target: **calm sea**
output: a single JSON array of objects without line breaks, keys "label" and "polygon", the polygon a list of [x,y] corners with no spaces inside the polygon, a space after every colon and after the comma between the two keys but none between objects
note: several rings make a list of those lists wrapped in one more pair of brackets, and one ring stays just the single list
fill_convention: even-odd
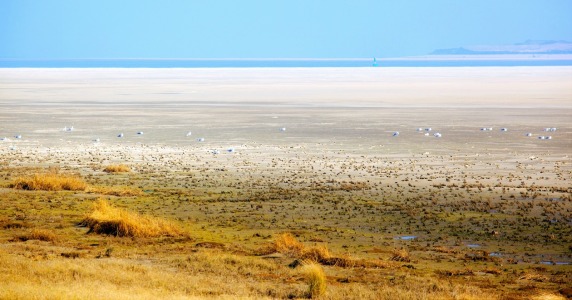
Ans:
[{"label": "calm sea", "polygon": [[[73,59],[51,60],[34,60],[0,59],[0,68],[289,68],[352,67],[373,67],[373,60],[359,59],[330,60],[326,59],[312,60],[274,60],[270,59],[252,60],[238,60],[220,59],[216,60],[194,59]],[[379,59],[376,67],[480,67],[503,66],[572,66],[572,60],[486,60],[387,60]]]}]

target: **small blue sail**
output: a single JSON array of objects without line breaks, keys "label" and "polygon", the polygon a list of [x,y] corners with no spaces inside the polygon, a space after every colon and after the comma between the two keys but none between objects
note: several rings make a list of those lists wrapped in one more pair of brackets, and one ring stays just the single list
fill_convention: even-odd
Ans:
[{"label": "small blue sail", "polygon": [[372,65],[373,67],[377,67],[378,65],[378,64],[375,57],[373,59],[373,64]]}]

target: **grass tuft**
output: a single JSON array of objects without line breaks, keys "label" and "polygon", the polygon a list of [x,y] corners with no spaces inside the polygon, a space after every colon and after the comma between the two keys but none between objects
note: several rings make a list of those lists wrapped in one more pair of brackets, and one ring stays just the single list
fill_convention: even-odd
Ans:
[{"label": "grass tuft", "polygon": [[130,172],[131,170],[128,166],[123,164],[118,164],[120,165],[110,165],[105,167],[103,171],[109,173],[119,173]]},{"label": "grass tuft", "polygon": [[18,239],[22,241],[33,240],[37,240],[50,242],[54,242],[58,240],[57,236],[53,231],[45,229],[32,229],[28,234],[24,235],[18,237]]},{"label": "grass tuft", "polygon": [[300,257],[304,250],[304,245],[298,241],[291,233],[283,233],[276,238],[274,242],[275,251],[282,253],[288,256],[295,257]]},{"label": "grass tuft", "polygon": [[26,190],[34,190],[57,191],[63,190],[78,191],[83,191],[88,187],[87,183],[80,177],[76,175],[62,174],[54,172],[39,174],[34,174],[33,176],[19,177],[10,184],[11,188]]},{"label": "grass tuft", "polygon": [[165,220],[148,216],[141,215],[118,208],[113,207],[105,200],[101,199],[95,202],[92,213],[82,221],[82,225],[89,227],[89,233],[105,234],[123,237],[146,237],[169,236],[178,236],[182,235],[182,230],[174,224]]},{"label": "grass tuft", "polygon": [[309,285],[308,290],[308,298],[316,298],[325,294],[326,288],[326,277],[322,267],[318,264],[313,261],[309,260],[305,260],[303,263],[302,272]]},{"label": "grass tuft", "polygon": [[405,262],[409,262],[411,261],[410,256],[407,250],[403,249],[399,249],[401,250],[394,250],[391,259],[392,261]]},{"label": "grass tuft", "polygon": [[310,260],[317,262],[320,262],[329,260],[332,256],[327,247],[322,245],[314,247],[313,247],[303,250],[300,256],[300,258]]}]

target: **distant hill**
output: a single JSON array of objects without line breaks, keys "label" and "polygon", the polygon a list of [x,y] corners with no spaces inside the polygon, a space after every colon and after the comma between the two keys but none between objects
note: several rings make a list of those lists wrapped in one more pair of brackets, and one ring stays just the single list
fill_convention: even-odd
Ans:
[{"label": "distant hill", "polygon": [[481,55],[492,54],[496,55],[503,54],[572,54],[572,43],[567,41],[557,40],[559,41],[551,40],[527,40],[527,41],[510,45],[498,45],[476,46],[461,47],[457,48],[441,49],[434,50],[430,55]]}]

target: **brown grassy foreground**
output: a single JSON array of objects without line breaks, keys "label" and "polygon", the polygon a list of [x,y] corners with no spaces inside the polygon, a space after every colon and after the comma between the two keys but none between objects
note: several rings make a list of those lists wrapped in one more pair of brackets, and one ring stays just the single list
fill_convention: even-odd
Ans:
[{"label": "brown grassy foreground", "polygon": [[[572,277],[571,265],[559,264],[570,260],[570,194],[566,187],[570,173],[567,163],[546,161],[529,163],[512,174],[501,173],[485,178],[466,177],[468,166],[448,174],[433,168],[434,161],[420,159],[420,169],[413,169],[408,160],[352,157],[352,179],[323,179],[338,174],[341,168],[347,168],[347,160],[324,159],[324,166],[314,171],[309,167],[300,167],[305,177],[287,177],[282,172],[292,167],[288,159],[274,160],[270,173],[259,174],[265,163],[252,159],[256,172],[250,173],[238,168],[224,171],[183,155],[180,162],[165,166],[157,156],[157,165],[142,163],[135,168],[137,172],[109,175],[88,163],[74,167],[60,165],[65,172],[82,180],[87,187],[74,191],[59,189],[25,189],[15,184],[18,178],[31,178],[37,169],[25,167],[0,167],[0,213],[0,299],[88,298],[141,299],[282,299],[293,298],[346,299],[562,299]],[[441,158],[440,165],[455,165],[460,158]],[[82,159],[87,162],[100,159],[95,156]],[[318,166],[320,157],[308,159]],[[20,153],[7,153],[5,157],[9,159]],[[414,239],[402,239],[409,235],[416,235]],[[132,192],[112,193],[121,189]],[[183,162],[197,163],[191,167]]]}]

